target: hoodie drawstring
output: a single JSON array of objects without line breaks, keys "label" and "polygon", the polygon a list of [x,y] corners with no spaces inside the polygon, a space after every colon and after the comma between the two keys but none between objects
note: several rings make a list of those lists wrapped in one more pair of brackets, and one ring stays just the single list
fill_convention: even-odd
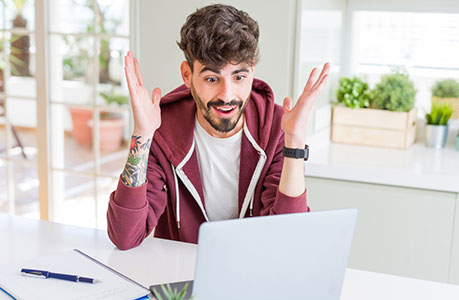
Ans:
[{"label": "hoodie drawstring", "polygon": [[179,194],[178,181],[175,168],[171,163],[171,165],[174,176],[176,201],[176,219],[179,230],[180,228],[180,198]]},{"label": "hoodie drawstring", "polygon": [[244,218],[245,215],[248,209],[249,211],[249,215],[253,217],[254,196],[256,185],[259,179],[266,161],[267,157],[264,151],[256,142],[250,133],[245,122],[243,129],[245,134],[245,135],[254,148],[258,152],[260,156],[251,179],[243,203],[239,216],[239,218]]}]

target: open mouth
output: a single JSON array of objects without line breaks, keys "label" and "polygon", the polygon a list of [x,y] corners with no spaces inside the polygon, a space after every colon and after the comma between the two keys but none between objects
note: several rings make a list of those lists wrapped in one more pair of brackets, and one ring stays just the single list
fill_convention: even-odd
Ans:
[{"label": "open mouth", "polygon": [[224,118],[226,118],[230,117],[235,113],[238,106],[236,105],[232,106],[228,106],[213,106],[212,107],[218,115]]}]

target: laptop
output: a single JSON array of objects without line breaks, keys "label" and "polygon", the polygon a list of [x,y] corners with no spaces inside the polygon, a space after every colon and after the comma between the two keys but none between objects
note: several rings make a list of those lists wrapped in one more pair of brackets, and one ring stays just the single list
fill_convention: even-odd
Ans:
[{"label": "laptop", "polygon": [[[351,246],[357,214],[357,209],[346,209],[316,212],[288,214],[209,222],[202,224],[199,231],[198,250],[194,281],[173,283],[171,287],[180,290],[188,282],[188,297],[193,296],[193,300],[249,300],[260,299],[267,300],[290,299],[339,300]],[[160,285],[150,286],[151,290],[161,291]]]}]

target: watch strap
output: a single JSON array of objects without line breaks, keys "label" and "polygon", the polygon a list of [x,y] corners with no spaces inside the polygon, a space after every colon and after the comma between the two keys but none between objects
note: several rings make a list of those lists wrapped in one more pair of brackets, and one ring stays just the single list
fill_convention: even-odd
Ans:
[{"label": "watch strap", "polygon": [[288,148],[284,146],[283,149],[282,153],[284,157],[286,157],[298,159],[303,159],[306,161],[308,160],[309,154],[309,146],[307,145],[306,144],[304,149],[294,148]]}]

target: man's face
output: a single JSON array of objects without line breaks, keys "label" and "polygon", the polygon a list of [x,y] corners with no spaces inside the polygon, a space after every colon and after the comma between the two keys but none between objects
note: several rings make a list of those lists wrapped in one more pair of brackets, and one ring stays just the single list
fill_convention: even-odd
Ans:
[{"label": "man's face", "polygon": [[250,97],[253,79],[253,68],[245,63],[235,65],[228,64],[219,69],[215,69],[202,64],[198,61],[195,61],[193,70],[188,77],[183,74],[183,63],[182,66],[182,72],[186,85],[190,87],[194,99],[197,105],[197,115],[198,121],[205,130],[214,137],[227,137],[232,135],[241,129],[243,124],[242,115]]}]

